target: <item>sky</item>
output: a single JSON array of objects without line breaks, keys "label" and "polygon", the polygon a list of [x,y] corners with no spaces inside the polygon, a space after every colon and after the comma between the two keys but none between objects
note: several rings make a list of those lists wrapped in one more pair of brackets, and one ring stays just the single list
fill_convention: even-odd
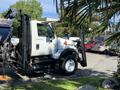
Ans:
[{"label": "sky", "polygon": [[52,17],[57,18],[58,16],[56,12],[56,7],[54,3],[53,4],[53,0],[40,0],[41,4],[43,8],[43,16],[46,17]]},{"label": "sky", "polygon": [[[43,13],[42,17],[56,18],[58,18],[58,16],[56,12],[55,3],[54,5],[53,0],[39,0],[41,4],[43,9]],[[0,0],[0,12],[2,12],[9,8],[9,6],[16,3],[16,1],[20,1],[18,0]]]},{"label": "sky", "polygon": [[[39,1],[41,4],[43,9],[43,13],[42,17],[56,18],[58,18],[59,17],[56,12],[56,8],[54,2],[53,4],[53,0],[39,0]],[[2,12],[9,8],[9,6],[16,3],[16,1],[20,1],[18,0],[0,0],[0,12]],[[120,16],[116,17],[115,16],[115,21],[118,21],[120,18]],[[113,18],[112,21],[114,20]]]}]

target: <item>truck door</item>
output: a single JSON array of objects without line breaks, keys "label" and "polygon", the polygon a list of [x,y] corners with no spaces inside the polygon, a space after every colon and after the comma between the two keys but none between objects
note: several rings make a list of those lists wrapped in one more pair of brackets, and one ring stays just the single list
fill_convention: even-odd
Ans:
[{"label": "truck door", "polygon": [[35,23],[33,24],[32,22],[33,27],[31,27],[32,29],[32,56],[48,55],[49,55],[53,54],[52,53],[50,46],[52,42],[51,43],[50,37],[48,33],[49,33],[49,29],[50,29],[49,25],[40,23],[36,23],[36,27],[35,25],[34,27]]}]

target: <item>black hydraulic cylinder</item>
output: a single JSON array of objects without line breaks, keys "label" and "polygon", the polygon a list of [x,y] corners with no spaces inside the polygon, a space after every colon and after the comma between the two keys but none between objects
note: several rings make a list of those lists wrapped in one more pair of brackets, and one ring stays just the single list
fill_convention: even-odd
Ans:
[{"label": "black hydraulic cylinder", "polygon": [[86,56],[85,47],[85,42],[84,44],[85,40],[85,36],[83,35],[85,35],[83,27],[81,25],[80,29],[80,33],[81,43],[81,48],[82,58],[81,65],[83,66],[87,66]]},{"label": "black hydraulic cylinder", "polygon": [[23,12],[20,12],[21,20],[20,30],[19,31],[21,35],[18,35],[20,39],[20,41],[19,50],[22,58],[21,63],[22,67],[24,70],[25,71],[26,71],[29,63],[28,62],[29,58],[30,60],[30,52],[31,42],[30,38],[31,40],[30,31],[30,17],[28,15],[24,14],[21,13]]}]

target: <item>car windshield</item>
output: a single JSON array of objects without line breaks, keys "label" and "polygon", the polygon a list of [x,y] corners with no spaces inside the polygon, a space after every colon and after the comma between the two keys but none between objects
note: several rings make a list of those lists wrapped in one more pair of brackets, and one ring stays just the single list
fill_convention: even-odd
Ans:
[{"label": "car windshield", "polygon": [[98,43],[100,43],[104,42],[105,38],[103,37],[97,37],[95,41]]}]

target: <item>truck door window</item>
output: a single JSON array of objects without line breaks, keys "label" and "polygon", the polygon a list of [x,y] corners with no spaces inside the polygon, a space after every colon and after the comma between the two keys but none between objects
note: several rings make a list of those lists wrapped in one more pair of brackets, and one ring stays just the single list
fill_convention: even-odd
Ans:
[{"label": "truck door window", "polygon": [[46,25],[41,24],[37,24],[38,34],[38,36],[47,36],[47,30],[48,32],[47,28],[48,29]]}]

